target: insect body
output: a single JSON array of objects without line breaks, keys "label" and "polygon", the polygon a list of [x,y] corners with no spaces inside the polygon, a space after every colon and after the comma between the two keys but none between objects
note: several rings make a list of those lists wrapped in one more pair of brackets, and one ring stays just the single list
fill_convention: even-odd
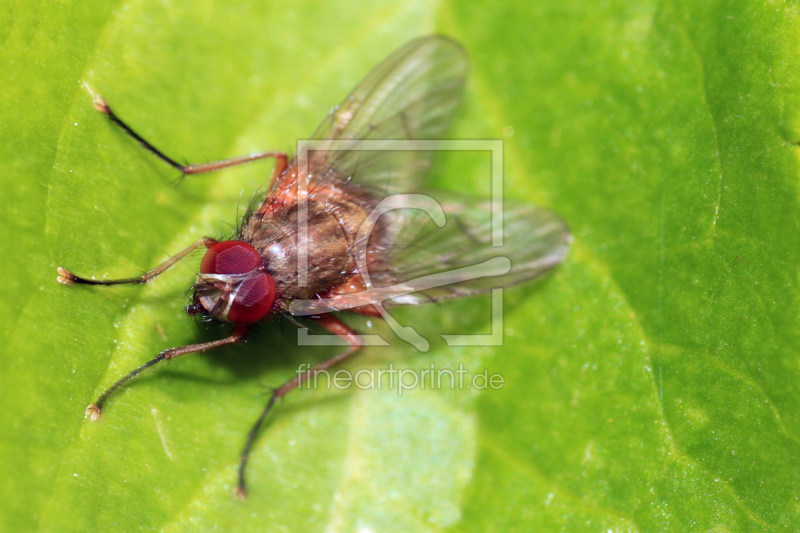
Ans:
[{"label": "insect body", "polygon": [[[506,202],[503,214],[503,248],[492,247],[492,219],[488,203],[456,196],[433,206],[418,193],[434,152],[427,150],[365,150],[366,142],[386,140],[440,140],[460,101],[468,68],[462,47],[446,37],[430,36],[410,42],[389,56],[325,119],[312,138],[313,149],[304,150],[291,163],[283,152],[265,152],[202,165],[181,165],[147,142],[116,116],[105,101],[96,97],[94,106],[156,156],[186,175],[204,173],[269,157],[276,158],[271,184],[261,205],[247,214],[235,238],[221,242],[205,236],[141,277],[112,280],[96,280],[78,276],[63,268],[58,268],[60,283],[106,285],[149,282],[200,246],[206,248],[187,313],[232,323],[233,333],[220,340],[168,349],[120,379],[87,408],[87,415],[96,421],[110,395],[131,378],[160,361],[241,341],[250,326],[277,314],[304,314],[349,343],[349,349],[276,388],[249,434],[242,452],[236,494],[245,497],[245,469],[251,447],[261,425],[276,400],[318,373],[350,357],[362,345],[359,336],[330,312],[336,309],[381,317],[384,305],[415,304],[474,294],[536,278],[560,262],[571,240],[566,226],[555,214],[528,204]],[[415,209],[398,209],[394,198],[416,201]]]}]

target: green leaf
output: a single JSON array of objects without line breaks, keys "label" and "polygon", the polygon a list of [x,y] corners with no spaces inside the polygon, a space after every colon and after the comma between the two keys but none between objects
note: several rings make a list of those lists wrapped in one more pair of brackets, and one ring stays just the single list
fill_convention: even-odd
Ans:
[{"label": "green leaf", "polygon": [[[39,6],[27,3],[3,6],[0,157],[2,168],[0,259],[4,273],[0,432],[0,530],[5,531],[470,531],[794,531],[800,528],[800,448],[798,240],[798,7],[793,3],[709,2],[438,2],[230,3],[208,0],[200,2],[68,2]],[[155,367],[113,397],[97,424],[84,419],[84,407],[118,377],[168,347],[222,337],[225,328],[198,328],[183,312],[197,257],[144,287],[64,287],[54,280],[60,264],[86,275],[125,276],[153,266],[204,234],[226,234],[239,216],[239,196],[246,200],[269,178],[269,162],[174,183],[175,173],[135,144],[93,109],[87,86],[105,97],[134,128],[172,156],[199,163],[266,149],[290,150],[386,54],[415,36],[442,31],[462,41],[473,59],[467,99],[451,137],[504,140],[506,195],[551,207],[568,220],[576,239],[565,264],[542,283],[505,291],[502,346],[452,348],[439,341],[425,354],[399,342],[388,348],[370,347],[349,369],[466,369],[469,378],[486,371],[504,377],[503,388],[327,389],[298,391],[280,404],[251,453],[249,500],[232,500],[239,451],[271,388],[292,377],[300,364],[320,362],[338,349],[297,347],[294,326],[271,322],[245,344]],[[490,297],[396,311],[395,317],[433,341],[441,333],[490,333]],[[487,154],[448,153],[439,159],[430,180],[435,186],[485,196],[490,193]],[[390,336],[388,327],[348,318],[359,331]]]}]

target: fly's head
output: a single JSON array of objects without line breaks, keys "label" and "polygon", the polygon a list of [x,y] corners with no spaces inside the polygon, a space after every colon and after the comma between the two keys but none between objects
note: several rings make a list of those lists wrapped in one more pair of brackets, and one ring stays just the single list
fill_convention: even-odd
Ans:
[{"label": "fly's head", "polygon": [[186,312],[191,315],[200,315],[241,325],[253,324],[268,316],[272,310],[276,298],[275,285],[271,275],[265,269],[260,254],[250,245],[240,241],[231,240],[216,243],[207,250],[202,260],[200,271],[196,279],[192,304],[187,307]]}]

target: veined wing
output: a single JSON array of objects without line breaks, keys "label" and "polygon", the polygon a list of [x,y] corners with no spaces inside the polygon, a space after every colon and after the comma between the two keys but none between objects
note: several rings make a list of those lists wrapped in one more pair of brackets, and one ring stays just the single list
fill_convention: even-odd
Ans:
[{"label": "veined wing", "polygon": [[[364,151],[364,141],[383,140],[441,140],[461,100],[469,64],[463,48],[453,40],[442,36],[429,36],[412,41],[394,52],[375,68],[340,105],[335,108],[313,134],[306,153],[309,197],[332,186],[352,187],[379,200],[390,194],[413,192],[418,189],[429,168],[434,152],[427,150]],[[287,203],[287,198],[296,199],[296,180],[304,177],[301,158],[296,158],[291,167],[276,182],[271,194],[273,205]]]},{"label": "veined wing", "polygon": [[554,212],[523,202],[505,202],[503,209],[503,246],[493,247],[492,206],[489,201],[458,198],[443,199],[442,194],[436,194],[446,221],[441,227],[425,210],[405,209],[394,211],[400,215],[392,222],[396,231],[387,252],[388,260],[373,271],[367,266],[366,287],[361,292],[329,296],[324,299],[293,302],[290,308],[291,314],[304,315],[349,309],[376,303],[385,305],[416,304],[486,292],[493,288],[509,286],[539,277],[558,264],[566,255],[571,239],[568,227]]}]

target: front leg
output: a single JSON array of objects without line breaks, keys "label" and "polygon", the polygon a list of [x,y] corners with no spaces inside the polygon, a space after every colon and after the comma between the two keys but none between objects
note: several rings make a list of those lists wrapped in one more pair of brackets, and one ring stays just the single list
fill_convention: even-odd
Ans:
[{"label": "front leg", "polygon": [[227,344],[235,343],[242,339],[247,329],[247,326],[237,326],[231,336],[222,339],[214,341],[172,348],[162,352],[157,356],[146,363],[134,369],[116,382],[102,393],[96,401],[88,406],[85,413],[92,421],[96,421],[99,417],[102,411],[104,404],[111,394],[128,381],[146,369],[164,360],[168,360],[186,354],[200,352]]},{"label": "front leg", "polygon": [[218,243],[216,240],[209,237],[205,237],[200,239],[174,256],[173,256],[155,268],[138,277],[106,280],[96,280],[77,276],[70,271],[62,267],[58,267],[57,271],[58,273],[57,282],[67,285],[79,284],[100,285],[133,284],[144,284],[156,277],[171,267],[199,246],[204,245],[209,248]]}]

